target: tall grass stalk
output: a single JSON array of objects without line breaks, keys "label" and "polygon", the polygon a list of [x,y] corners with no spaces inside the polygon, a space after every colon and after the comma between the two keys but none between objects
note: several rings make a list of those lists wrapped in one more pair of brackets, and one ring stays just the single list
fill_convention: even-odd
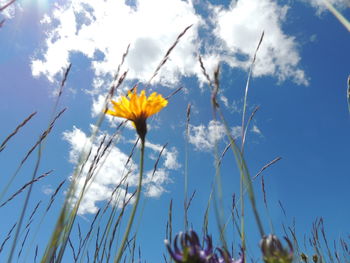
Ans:
[{"label": "tall grass stalk", "polygon": [[348,85],[347,90],[347,99],[349,112],[350,114],[350,75],[348,76],[347,85]]},{"label": "tall grass stalk", "polygon": [[191,104],[188,104],[186,112],[186,126],[185,149],[185,159],[184,178],[184,221],[185,231],[189,230],[188,229],[188,216],[187,211],[188,211],[187,207],[188,199],[188,165],[189,151],[188,147],[189,139],[189,126],[191,110]]},{"label": "tall grass stalk", "polygon": [[[282,159],[281,157],[277,157],[262,167],[257,174],[253,177],[252,176],[251,183],[253,184],[254,182],[263,172],[264,171],[275,163]],[[234,213],[232,212],[229,217],[228,217],[224,227],[224,229],[226,229],[230,222],[234,217]],[[240,198],[239,196],[238,200],[233,200],[234,204],[233,203],[234,209],[235,209],[240,201],[241,196]],[[244,192],[243,196],[245,196],[248,191],[248,189],[246,185],[244,188]],[[285,216],[285,211],[280,201],[279,200],[279,204]],[[270,226],[272,230],[272,234],[273,233],[275,232],[272,225],[272,222],[270,222]],[[241,236],[240,230],[238,227],[236,227],[239,232],[239,236]],[[227,145],[230,147],[231,144]],[[237,224],[235,225],[237,226]]]},{"label": "tall grass stalk", "polygon": [[209,235],[208,230],[209,220],[209,216],[210,206],[212,198],[214,188],[213,190],[213,187],[215,186],[212,185],[210,194],[208,200],[204,215],[203,220],[203,225],[202,229],[203,235],[203,241],[201,242],[204,242],[204,237],[208,235]]},{"label": "tall grass stalk", "polygon": [[[209,197],[204,217],[203,228],[203,233],[207,232],[208,220],[208,215],[210,207],[212,196],[214,196],[214,206],[215,214],[220,236],[220,239],[224,247],[228,252],[226,240],[224,236],[225,226],[223,222],[223,213],[224,211],[222,199],[222,189],[220,171],[221,161],[223,156],[225,152],[219,157],[218,155],[217,140],[215,140],[214,145],[215,167],[215,178],[214,182],[212,186],[212,191]],[[211,89],[211,101],[213,116],[214,121],[217,121],[217,110],[218,104],[216,98],[219,88],[219,82],[218,78],[220,69],[220,63],[217,67],[214,73],[215,84],[211,79],[205,67],[201,56],[199,54],[198,58],[202,72],[204,76],[208,82],[208,84]]]},{"label": "tall grass stalk", "polygon": [[[212,186],[212,190],[214,199],[214,208],[219,234],[220,239],[225,250],[228,251],[227,243],[226,241],[224,229],[224,213],[222,184],[221,179],[220,168],[221,162],[221,158],[218,153],[218,141],[219,140],[215,139],[214,144],[214,155],[215,173],[214,182]],[[211,89],[211,100],[213,119],[217,123],[217,108],[218,104],[216,98],[219,88],[218,77],[220,69],[220,65],[219,63],[214,73],[215,85],[211,80],[207,72],[203,62],[201,56],[199,56],[199,61],[202,71],[208,82],[208,84]],[[210,195],[207,206],[204,218],[204,224],[205,230],[208,223],[208,219],[207,214],[209,211],[212,195]]]},{"label": "tall grass stalk", "polygon": [[131,213],[123,238],[118,250],[117,254],[114,260],[114,263],[119,263],[122,257],[124,250],[125,245],[127,241],[134,219],[138,205],[140,199],[142,187],[142,183],[144,164],[144,156],[145,144],[145,140],[141,138],[140,158],[139,177],[138,186],[135,199],[135,202],[132,209]]},{"label": "tall grass stalk", "polygon": [[[242,139],[240,155],[243,157],[244,153],[244,149],[246,137],[246,131],[250,122],[251,118],[248,121],[247,125],[245,125],[245,121],[247,106],[248,91],[250,84],[250,80],[252,75],[253,69],[255,62],[257,53],[263,40],[264,36],[264,32],[263,31],[261,36],[253,57],[249,71],[245,89],[244,100],[242,118],[241,131],[241,135]],[[240,183],[240,189],[241,211],[241,231],[242,243],[243,251],[245,248],[245,239],[244,218],[244,182],[245,178],[243,178],[244,174],[244,173],[241,172]],[[251,184],[251,180],[250,178],[246,180]],[[242,171],[244,167],[239,167],[240,171]],[[231,141],[231,147],[233,148],[234,146]],[[248,190],[252,191],[252,187],[250,190],[248,187]],[[223,119],[223,115],[221,114],[222,119]],[[256,112],[253,112],[252,117],[253,115]],[[243,165],[243,162],[241,162],[241,165]]]},{"label": "tall grass stalk", "polygon": [[242,154],[239,148],[236,144],[231,134],[226,121],[220,109],[219,110],[219,111],[222,121],[224,124],[226,134],[228,137],[231,143],[231,148],[235,157],[238,167],[240,167],[240,174],[244,181],[244,183],[247,189],[254,214],[258,227],[261,236],[264,236],[264,232],[262,222],[259,215],[256,204],[255,199],[255,197],[251,180],[247,166]]},{"label": "tall grass stalk", "polygon": [[[172,243],[172,209],[172,199],[171,199],[169,204],[168,217],[167,223],[166,226],[166,240],[169,240],[170,243]],[[171,256],[169,254],[169,261],[170,263],[174,261],[173,260]],[[164,253],[163,255],[163,259],[164,257],[166,263],[168,262],[166,257]]]}]

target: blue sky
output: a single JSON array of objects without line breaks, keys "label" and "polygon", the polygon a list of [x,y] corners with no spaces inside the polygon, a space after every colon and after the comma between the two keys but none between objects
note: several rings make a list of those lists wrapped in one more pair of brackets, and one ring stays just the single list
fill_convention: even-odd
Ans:
[{"label": "blue sky", "polygon": [[[183,90],[170,99],[168,106],[156,116],[149,119],[148,143],[146,153],[146,170],[143,199],[145,209],[136,221],[143,258],[150,262],[162,262],[163,242],[170,199],[174,202],[174,233],[183,230],[183,213],[186,109],[189,102],[192,106],[189,142],[189,164],[188,169],[189,193],[197,190],[189,212],[189,220],[199,233],[214,176],[214,144],[217,139],[220,154],[227,143],[222,124],[213,120],[209,88],[199,66],[198,57],[199,52],[211,77],[219,61],[221,65],[221,89],[217,98],[234,134],[239,139],[244,91],[249,66],[262,31],[266,33],[258,53],[249,89],[247,111],[248,117],[256,106],[261,106],[253,120],[247,136],[245,156],[252,177],[266,164],[277,157],[283,158],[263,173],[270,215],[277,233],[282,234],[281,223],[291,225],[295,217],[296,231],[300,238],[310,233],[313,220],[322,216],[325,220],[326,231],[331,240],[347,235],[350,214],[347,208],[349,197],[349,180],[348,161],[350,119],[346,100],[347,78],[349,74],[349,60],[350,33],[323,7],[320,1],[280,1],[264,0],[210,1],[151,0],[145,1],[55,1],[50,3],[44,0],[18,2],[2,14],[6,21],[0,31],[0,95],[1,142],[25,118],[34,111],[39,112],[8,145],[0,155],[2,185],[6,184],[27,152],[48,125],[62,74],[70,62],[72,66],[58,109],[67,107],[44,146],[44,154],[39,173],[54,169],[54,173],[35,185],[29,210],[33,209],[39,200],[43,200],[41,214],[50,196],[60,182],[71,175],[76,159],[91,131],[102,109],[103,99],[112,82],[112,78],[128,45],[130,49],[121,71],[128,71],[127,79],[117,92],[119,96],[136,84],[166,96],[181,86]],[[113,148],[104,166],[96,177],[81,206],[79,222],[83,228],[87,228],[97,210],[106,200],[126,169],[131,169],[128,185],[136,187],[138,156],[134,157],[131,167],[123,167],[137,135],[129,124]],[[232,155],[229,151],[224,158],[221,169],[223,184],[225,215],[229,214],[232,194],[239,195],[239,174]],[[4,227],[0,237],[2,241],[18,217],[17,212],[22,206],[24,197],[22,193],[1,210],[1,222]],[[64,197],[62,190],[36,237],[42,251]],[[30,179],[35,161],[34,154],[20,172],[7,192],[7,198]],[[193,25],[180,41],[157,76],[147,85],[155,69],[168,49],[185,27]],[[250,249],[257,254],[258,232],[247,204],[247,230]],[[266,232],[270,232],[261,189],[261,176],[254,183],[259,210],[265,224]],[[108,117],[101,127],[101,133],[93,144],[95,149],[103,133],[112,134],[116,126],[121,120]],[[164,143],[168,143],[155,177],[148,176]],[[345,0],[332,0],[346,17],[350,17]],[[210,219],[210,231],[215,237],[216,225],[213,213]],[[234,236],[238,247],[236,231],[228,230],[228,236]],[[283,203],[287,217],[281,211],[278,201]],[[29,258],[33,257],[33,249],[28,249]],[[19,262],[26,262],[23,254]],[[33,224],[40,220],[39,213]],[[0,258],[9,252],[5,249]]]}]

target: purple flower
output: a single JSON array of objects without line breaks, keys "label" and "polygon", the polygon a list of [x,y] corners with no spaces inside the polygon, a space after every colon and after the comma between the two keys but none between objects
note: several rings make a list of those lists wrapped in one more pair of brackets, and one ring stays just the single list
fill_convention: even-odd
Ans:
[{"label": "purple flower", "polygon": [[[226,250],[219,248],[213,249],[212,240],[210,236],[205,236],[205,245],[201,246],[198,236],[194,231],[190,231],[186,233],[181,233],[177,235],[174,240],[174,245],[173,250],[168,240],[165,240],[165,243],[170,254],[176,263],[243,263],[243,258],[236,261],[232,259],[230,254]],[[181,245],[181,249],[179,248],[178,243]]]}]

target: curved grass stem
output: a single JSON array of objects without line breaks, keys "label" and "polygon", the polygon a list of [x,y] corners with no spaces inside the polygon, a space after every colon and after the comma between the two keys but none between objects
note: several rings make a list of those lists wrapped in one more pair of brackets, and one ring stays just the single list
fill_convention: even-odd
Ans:
[{"label": "curved grass stem", "polygon": [[254,193],[251,180],[247,166],[243,156],[242,153],[239,148],[236,144],[230,133],[227,123],[219,107],[218,111],[220,115],[220,117],[224,125],[226,134],[228,137],[230,141],[231,148],[235,157],[237,164],[239,168],[241,177],[243,180],[244,184],[247,189],[249,197],[252,207],[255,219],[260,233],[260,234],[262,238],[265,234],[264,235],[263,225],[258,212],[256,204],[255,199]]}]

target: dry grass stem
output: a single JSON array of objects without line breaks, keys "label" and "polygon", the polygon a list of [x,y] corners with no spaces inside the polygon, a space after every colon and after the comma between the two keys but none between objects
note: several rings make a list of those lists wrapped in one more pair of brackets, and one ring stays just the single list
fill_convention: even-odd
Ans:
[{"label": "dry grass stem", "polygon": [[0,247],[0,253],[1,253],[7,241],[10,239],[11,235],[12,232],[17,224],[17,221],[12,227],[8,233],[6,237],[2,243]]},{"label": "dry grass stem", "polygon": [[48,129],[43,132],[39,139],[34,145],[28,152],[24,158],[22,160],[20,164],[20,166],[22,166],[34,150],[39,146],[52,130],[55,124],[55,123],[61,116],[66,110],[66,108],[65,108],[59,112],[54,118],[51,122]]},{"label": "dry grass stem", "polygon": [[167,61],[168,60],[171,53],[176,46],[179,42],[180,40],[185,34],[192,26],[191,24],[190,26],[186,27],[183,32],[181,32],[178,36],[176,40],[173,44],[168,50],[158,66],[150,79],[149,78],[148,84],[152,83],[151,82],[158,73],[161,68]]},{"label": "dry grass stem", "polygon": [[67,80],[72,64],[70,63],[66,70],[65,71],[63,78],[61,82],[60,89],[58,94],[58,98],[60,98],[63,92],[63,89]]},{"label": "dry grass stem", "polygon": [[9,198],[4,202],[0,205],[0,208],[7,204],[9,202],[19,194],[24,191],[27,187],[47,176],[53,171],[51,170],[36,178],[28,182],[24,185]]},{"label": "dry grass stem", "polygon": [[12,0],[10,1],[4,5],[2,6],[0,6],[0,12],[1,12],[7,8],[15,2],[17,0]]},{"label": "dry grass stem", "polygon": [[5,148],[7,143],[12,137],[18,133],[20,129],[28,123],[32,118],[34,116],[38,113],[36,112],[34,112],[28,116],[23,122],[19,124],[11,134],[1,143],[0,148],[0,152],[2,152]]},{"label": "dry grass stem", "polygon": [[177,88],[176,90],[166,97],[164,98],[167,100],[168,100],[184,88],[182,87]]},{"label": "dry grass stem", "polygon": [[157,170],[158,165],[161,157],[163,153],[163,152],[167,146],[168,144],[169,143],[165,143],[162,148],[161,151],[160,151],[155,163],[154,166],[152,174],[151,179],[152,180]]},{"label": "dry grass stem", "polygon": [[254,180],[265,170],[275,163],[282,159],[281,157],[276,157],[275,159],[271,161],[260,169],[260,171],[254,176],[252,180]]},{"label": "dry grass stem", "polygon": [[48,205],[46,209],[46,213],[49,210],[52,205],[54,201],[56,196],[63,185],[66,181],[66,179],[64,179],[58,186],[55,190],[53,194],[51,195],[49,204]]}]

